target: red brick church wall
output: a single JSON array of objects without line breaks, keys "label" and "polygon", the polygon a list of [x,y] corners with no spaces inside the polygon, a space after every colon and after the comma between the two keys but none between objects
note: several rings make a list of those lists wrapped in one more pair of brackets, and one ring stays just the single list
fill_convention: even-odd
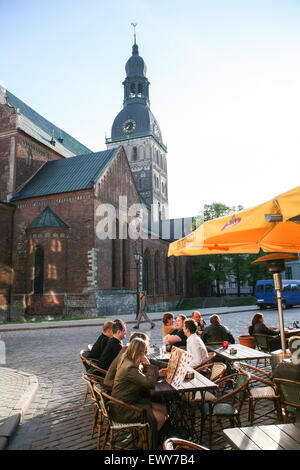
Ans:
[{"label": "red brick church wall", "polygon": [[[25,200],[15,202],[17,206],[15,217],[14,255],[13,259],[15,271],[15,275],[13,287],[13,298],[17,315],[25,307],[27,314],[42,315],[62,314],[66,293],[79,294],[87,287],[88,251],[93,247],[93,208],[92,191],[88,190]],[[25,231],[29,225],[48,205],[63,221],[69,225],[70,229],[42,228]],[[33,294],[34,252],[37,246],[42,246],[44,250],[44,295]]]},{"label": "red brick church wall", "polygon": [[9,319],[9,307],[10,287],[12,279],[12,272],[11,268],[12,258],[12,239],[13,221],[14,207],[13,205],[0,202],[0,218],[1,222],[0,239],[0,322]]}]

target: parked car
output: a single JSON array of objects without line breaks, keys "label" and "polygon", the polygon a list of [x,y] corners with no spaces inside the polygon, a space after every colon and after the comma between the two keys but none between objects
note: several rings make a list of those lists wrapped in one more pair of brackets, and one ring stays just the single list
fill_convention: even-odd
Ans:
[{"label": "parked car", "polygon": [[[260,280],[256,282],[255,291],[255,297],[256,305],[262,309],[264,309],[269,306],[274,307],[277,305],[277,297],[276,292],[274,288],[274,284],[273,280]],[[284,309],[291,306],[300,304],[300,280],[282,280],[282,308]]]}]

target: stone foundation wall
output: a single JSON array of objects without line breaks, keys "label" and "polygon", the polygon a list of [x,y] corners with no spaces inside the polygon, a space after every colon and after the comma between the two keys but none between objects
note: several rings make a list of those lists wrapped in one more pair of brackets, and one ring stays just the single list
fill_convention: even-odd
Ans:
[{"label": "stone foundation wall", "polygon": [[128,291],[118,290],[114,291],[110,290],[108,291],[99,291],[99,303],[97,311],[97,316],[108,316],[113,315],[117,317],[121,314],[133,314],[134,318],[137,310],[137,297],[135,291]]}]

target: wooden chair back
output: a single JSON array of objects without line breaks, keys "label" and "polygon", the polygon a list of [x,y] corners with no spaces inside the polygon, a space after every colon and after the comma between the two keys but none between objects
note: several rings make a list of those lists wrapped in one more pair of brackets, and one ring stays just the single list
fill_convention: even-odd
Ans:
[{"label": "wooden chair back", "polygon": [[211,371],[209,379],[213,382],[215,382],[223,377],[227,369],[227,365],[224,363],[218,362],[216,362],[212,364]]},{"label": "wooden chair back", "polygon": [[224,379],[220,379],[218,383],[219,387],[225,384],[226,381],[231,382],[233,387],[233,390],[218,398],[214,401],[214,405],[221,402],[231,399],[233,404],[238,401],[238,413],[240,413],[241,408],[243,404],[250,379],[250,374],[245,371],[243,372],[238,372],[225,377]]},{"label": "wooden chair back", "polygon": [[253,334],[253,336],[255,339],[257,347],[261,350],[268,353],[271,352],[270,345],[270,343],[272,339],[272,337],[267,335],[261,334]]},{"label": "wooden chair back", "polygon": [[285,406],[291,406],[296,408],[300,410],[300,382],[286,379],[278,378],[273,378],[274,382],[279,390],[281,401]]},{"label": "wooden chair back", "polygon": [[195,443],[186,440],[175,438],[169,438],[164,441],[163,446],[163,450],[169,450],[171,451],[180,449],[193,450],[209,450],[209,449],[205,447]]}]

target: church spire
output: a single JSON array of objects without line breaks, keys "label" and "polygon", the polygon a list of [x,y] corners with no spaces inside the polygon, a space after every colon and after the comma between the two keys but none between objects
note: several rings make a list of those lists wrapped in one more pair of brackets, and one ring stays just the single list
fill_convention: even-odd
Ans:
[{"label": "church spire", "polygon": [[134,43],[132,49],[132,55],[139,55],[138,46],[136,43],[136,29],[137,23],[131,23],[132,27],[133,25],[134,31]]},{"label": "church spire", "polygon": [[132,47],[132,56],[128,60],[125,67],[126,73],[126,78],[123,83],[124,89],[124,106],[134,103],[139,103],[149,105],[149,83],[146,77],[146,65],[143,59],[139,54],[138,46],[136,42],[136,29],[137,23],[131,23],[134,29],[134,43]]},{"label": "church spire", "polygon": [[136,29],[137,23],[131,23],[132,27],[133,25],[134,31],[134,44],[136,44]]}]

